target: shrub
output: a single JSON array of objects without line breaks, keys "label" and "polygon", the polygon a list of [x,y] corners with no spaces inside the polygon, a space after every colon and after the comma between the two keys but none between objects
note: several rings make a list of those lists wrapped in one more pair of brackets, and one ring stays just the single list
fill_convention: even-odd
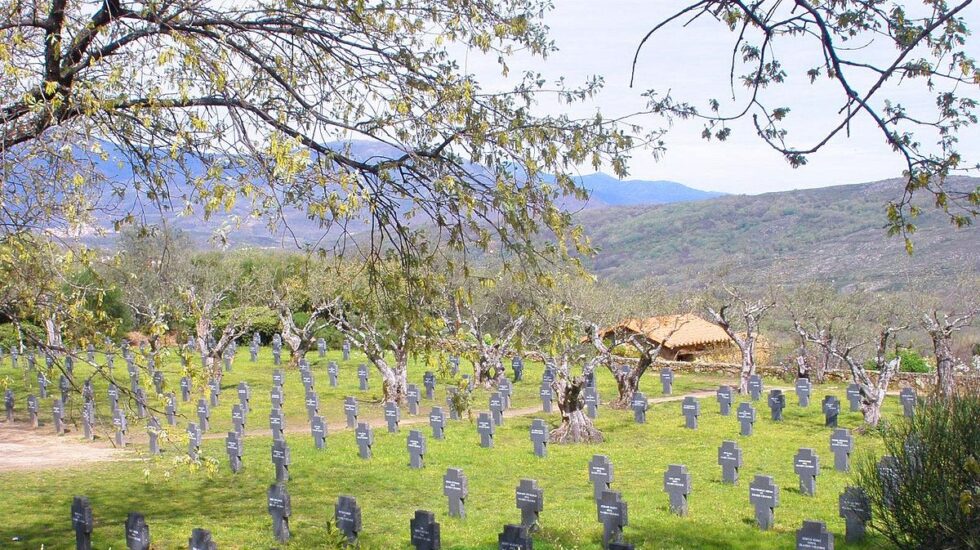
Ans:
[{"label": "shrub", "polygon": [[866,491],[872,506],[872,527],[881,533],[898,548],[980,549],[980,421],[980,393],[972,391],[947,400],[937,400],[917,407],[914,418],[881,428],[881,433],[887,454],[895,457],[896,471],[890,483],[878,475],[876,457],[870,457],[858,467],[857,481]]},{"label": "shrub", "polygon": [[[246,335],[245,340],[250,341],[252,332],[258,332],[262,338],[263,342],[267,342],[271,341],[272,336],[280,330],[280,321],[276,312],[270,308],[258,306],[246,306],[236,312],[238,315],[238,319],[245,319],[249,321],[250,329]],[[219,313],[214,323],[215,330],[220,331],[224,330],[232,311],[226,310]]]},{"label": "shrub", "polygon": [[[907,348],[903,348],[898,350],[897,354],[893,352],[887,354],[886,360],[890,362],[897,357],[901,360],[899,369],[901,372],[922,373],[927,373],[931,371],[932,367],[924,357],[916,350]],[[870,360],[865,363],[865,368],[869,370],[877,370],[874,360]]]},{"label": "shrub", "polygon": [[[0,324],[0,345],[6,353],[19,345],[18,335],[16,326],[12,323]],[[21,323],[21,329],[23,333],[24,341],[25,346],[33,347],[31,342],[38,341],[44,341],[46,337],[44,330],[37,326],[29,323]]]}]

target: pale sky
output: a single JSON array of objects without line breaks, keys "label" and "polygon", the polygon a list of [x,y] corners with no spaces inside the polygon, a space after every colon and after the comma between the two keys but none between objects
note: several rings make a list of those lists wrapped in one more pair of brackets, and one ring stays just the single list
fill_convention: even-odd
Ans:
[{"label": "pale sky", "polygon": [[[644,108],[643,91],[652,88],[673,93],[705,111],[708,99],[731,100],[728,76],[733,36],[722,24],[706,19],[683,28],[677,23],[656,35],[641,51],[634,88],[629,87],[630,67],[636,46],[651,27],[686,4],[661,0],[557,0],[555,9],[545,17],[559,51],[546,60],[519,58],[510,64],[515,75],[526,69],[536,70],[551,80],[563,75],[572,83],[582,82],[590,75],[603,75],[606,85],[596,103],[576,108],[575,114],[587,115],[597,108],[606,116],[627,114]],[[810,155],[808,165],[795,169],[756,136],[750,120],[732,125],[734,134],[726,143],[707,142],[700,137],[702,122],[682,121],[675,123],[666,136],[667,155],[657,162],[650,154],[638,151],[630,165],[630,178],[673,180],[696,188],[734,193],[752,193],[873,181],[902,175],[903,159],[891,151],[880,133],[865,117],[851,126],[850,138],[842,134],[815,155]],[[794,43],[776,44],[789,74],[788,82],[772,93],[771,107],[790,105],[791,145],[811,146],[812,138],[827,132],[841,104],[838,84],[824,78],[812,86],[804,73],[820,50]],[[470,52],[461,56],[460,63],[477,75],[485,88],[492,89],[504,83],[492,61]],[[915,90],[903,85],[900,97],[903,103],[924,107],[923,116],[934,114],[935,97],[915,82]],[[972,164],[980,160],[972,151],[980,151],[980,131],[973,129],[960,135],[960,151]],[[970,28],[980,32],[980,7],[969,7],[965,13]],[[967,45],[972,58],[980,58],[980,35]],[[980,101],[980,90],[976,87],[957,91]],[[870,56],[892,52],[874,45],[864,50]],[[644,121],[651,129],[663,125],[658,119],[648,118]],[[736,87],[736,97],[745,99],[745,89]],[[566,106],[540,105],[553,112]],[[729,111],[738,103],[728,102]]]}]

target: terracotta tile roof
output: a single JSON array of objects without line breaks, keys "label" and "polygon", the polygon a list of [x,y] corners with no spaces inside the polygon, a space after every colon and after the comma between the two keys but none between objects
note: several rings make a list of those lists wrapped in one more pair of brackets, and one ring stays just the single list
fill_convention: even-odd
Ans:
[{"label": "terracotta tile roof", "polygon": [[631,332],[642,334],[653,342],[664,343],[665,347],[672,349],[718,343],[728,343],[732,341],[719,325],[712,323],[692,314],[684,314],[653,317],[642,319],[628,319],[616,325],[610,326],[602,329],[601,334],[606,335],[617,329],[624,329]]}]

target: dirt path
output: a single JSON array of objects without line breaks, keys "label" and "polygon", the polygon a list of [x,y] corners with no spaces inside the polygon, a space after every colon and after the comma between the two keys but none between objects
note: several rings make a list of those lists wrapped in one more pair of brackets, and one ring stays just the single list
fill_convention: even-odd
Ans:
[{"label": "dirt path", "polygon": [[61,436],[39,433],[25,423],[4,422],[0,427],[0,472],[54,468],[65,468],[83,466],[98,462],[131,458],[132,454],[110,447],[103,443],[85,443],[72,436]]}]

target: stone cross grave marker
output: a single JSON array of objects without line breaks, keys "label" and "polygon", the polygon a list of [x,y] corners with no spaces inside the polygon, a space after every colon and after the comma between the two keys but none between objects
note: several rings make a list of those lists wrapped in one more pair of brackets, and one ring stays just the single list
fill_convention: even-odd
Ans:
[{"label": "stone cross grave marker", "polygon": [[424,467],[424,456],[427,450],[426,440],[423,434],[417,430],[411,430],[407,439],[407,449],[410,459],[409,467],[413,469],[420,469]]},{"label": "stone cross grave marker", "polygon": [[646,423],[646,413],[649,408],[648,400],[643,392],[635,392],[630,404],[630,408],[634,411],[634,421],[637,423]]},{"label": "stone cross grave marker", "polygon": [[125,413],[122,409],[117,409],[113,412],[112,419],[112,423],[115,429],[115,442],[116,446],[124,448],[127,444],[127,437],[128,425]]},{"label": "stone cross grave marker", "polygon": [[374,440],[374,436],[373,429],[366,423],[358,423],[355,429],[355,438],[358,446],[360,459],[370,459],[372,455],[372,447]]},{"label": "stone cross grave marker", "polygon": [[503,423],[503,412],[504,408],[503,404],[503,400],[499,392],[493,392],[489,399],[489,408],[493,423],[497,426],[501,426]]},{"label": "stone cross grave marker", "polygon": [[242,447],[241,442],[242,436],[238,432],[232,431],[233,432],[228,432],[225,441],[225,449],[228,456],[231,470],[234,473],[238,473],[241,468]]},{"label": "stone cross grave marker", "polygon": [[518,382],[522,381],[523,375],[523,361],[520,357],[516,357],[512,358],[511,365],[514,375],[514,382]]},{"label": "stone cross grave marker", "polygon": [[853,438],[849,430],[844,428],[838,428],[833,431],[830,438],[830,448],[834,455],[835,470],[845,472],[850,471],[850,456],[853,449]]},{"label": "stone cross grave marker", "polygon": [[351,396],[346,396],[344,402],[344,411],[348,428],[355,428],[357,425],[357,421],[359,409],[358,403],[355,397]]},{"label": "stone cross grave marker", "polygon": [[419,414],[420,394],[418,386],[414,384],[408,384],[406,392],[406,396],[410,415],[415,416]]},{"label": "stone cross grave marker", "polygon": [[460,377],[466,382],[465,386],[468,391],[472,392],[475,388],[474,384],[474,380],[472,376],[468,374],[465,374]]},{"label": "stone cross grave marker", "polygon": [[893,456],[886,455],[881,458],[876,467],[877,474],[882,484],[883,493],[882,496],[884,505],[891,509],[900,489],[899,468],[898,460]]},{"label": "stone cross grave marker", "polygon": [[753,426],[756,420],[756,410],[749,402],[743,402],[738,405],[736,416],[740,424],[740,435],[745,436],[751,436],[753,432]]},{"label": "stone cross grave marker", "polygon": [[589,477],[593,484],[594,492],[594,500],[598,503],[604,491],[609,491],[614,478],[613,471],[613,465],[606,455],[594,455],[589,464]]},{"label": "stone cross grave marker", "polygon": [[535,480],[526,479],[522,479],[516,489],[516,506],[521,512],[521,525],[525,527],[530,531],[535,530],[538,524],[540,512],[543,510],[543,490],[540,488]]},{"label": "stone cross grave marker", "polygon": [[423,383],[425,390],[425,397],[430,400],[434,398],[435,378],[434,373],[430,371],[426,371],[423,376]]},{"label": "stone cross grave marker", "polygon": [[269,486],[267,494],[267,508],[273,523],[273,534],[277,541],[282,543],[286,543],[290,540],[289,519],[291,515],[291,504],[290,497],[285,483],[278,482]]},{"label": "stone cross grave marker", "polygon": [[773,526],[774,522],[774,510],[779,504],[779,488],[774,482],[772,476],[756,475],[750,486],[750,502],[753,506],[755,511],[755,518],[760,529],[767,530]]},{"label": "stone cross grave marker", "polygon": [[197,460],[199,453],[202,440],[202,432],[199,427],[193,423],[189,423],[187,427],[188,441],[188,455],[191,460]]},{"label": "stone cross grave marker", "polygon": [[134,394],[140,383],[139,376],[139,372],[133,364],[130,373],[130,391]]},{"label": "stone cross grave marker", "polygon": [[480,446],[486,448],[492,448],[494,443],[495,426],[489,413],[482,412],[478,414],[477,423],[477,430],[480,435]]},{"label": "stone cross grave marker", "polygon": [[316,449],[323,449],[325,446],[325,442],[327,435],[327,425],[322,416],[316,415],[311,420],[311,433]]},{"label": "stone cross grave marker", "polygon": [[839,413],[840,411],[840,403],[837,397],[829,395],[824,397],[822,404],[822,410],[825,416],[825,426],[835,428],[837,427]]},{"label": "stone cross grave marker", "polygon": [[127,514],[127,519],[125,524],[126,540],[128,550],[150,550],[151,546],[151,541],[149,528],[142,513],[131,512]]},{"label": "stone cross grave marker", "polygon": [[33,395],[29,395],[27,399],[27,405],[31,423],[32,428],[37,429],[39,422],[38,409],[39,411],[38,398]]},{"label": "stone cross grave marker", "polygon": [[270,400],[272,408],[277,409],[282,409],[284,401],[284,397],[283,390],[282,386],[278,386],[274,384],[270,390]]},{"label": "stone cross grave marker", "polygon": [[272,375],[272,382],[273,386],[279,387],[281,388],[284,384],[284,375],[282,369],[274,369]]},{"label": "stone cross grave marker", "polygon": [[498,391],[501,397],[503,410],[506,410],[510,408],[510,404],[513,388],[511,381],[503,377],[498,384]]},{"label": "stone cross grave marker", "polygon": [[270,410],[269,421],[270,428],[274,442],[275,441],[284,441],[285,419],[282,410],[274,407]]},{"label": "stone cross grave marker", "polygon": [[369,389],[368,370],[366,365],[362,363],[358,367],[357,371],[359,380],[359,387],[360,391],[366,391]]},{"label": "stone cross grave marker", "polygon": [[774,389],[770,391],[768,398],[768,404],[771,411],[771,419],[778,422],[783,420],[782,414],[785,407],[785,396],[781,389]]},{"label": "stone cross grave marker", "polygon": [[586,414],[590,419],[596,419],[597,417],[599,401],[599,395],[597,389],[593,386],[587,386],[583,391]]},{"label": "stone cross grave marker", "polygon": [[455,397],[457,394],[457,388],[453,387],[448,387],[447,390],[446,400],[447,406],[450,416],[450,420],[460,420],[459,412],[456,408],[454,404]]},{"label": "stone cross grave marker", "polygon": [[201,431],[206,433],[209,429],[210,409],[209,403],[202,398],[198,402],[196,410]]},{"label": "stone cross grave marker", "polygon": [[258,350],[258,345],[253,342],[249,345],[250,362],[254,363],[257,362],[257,357],[259,349]]},{"label": "stone cross grave marker", "polygon": [[327,366],[328,380],[330,387],[334,388],[338,387],[338,375],[339,369],[337,363],[334,361],[330,361]]},{"label": "stone cross grave marker", "polygon": [[664,395],[672,395],[672,386],[674,379],[674,375],[673,370],[669,367],[662,367],[659,374],[662,387],[662,391]]},{"label": "stone cross grave marker", "polygon": [[345,338],[342,345],[342,355],[344,361],[348,361],[350,357],[351,344],[349,340]]},{"label": "stone cross grave marker", "polygon": [[622,541],[620,542],[615,542],[611,543],[607,546],[607,550],[635,550],[635,545]]},{"label": "stone cross grave marker", "polygon": [[433,512],[422,510],[416,510],[414,518],[410,522],[410,541],[415,550],[441,550],[441,536],[439,523],[435,522],[435,516]]},{"label": "stone cross grave marker", "polygon": [[547,452],[547,447],[549,435],[548,427],[545,421],[541,419],[534,419],[531,424],[530,429],[530,438],[533,444],[534,451],[535,455],[542,458],[546,456]]},{"label": "stone cross grave marker", "polygon": [[189,540],[189,550],[217,550],[217,546],[213,539],[210,531],[195,527]]},{"label": "stone cross grave marker", "polygon": [[59,377],[59,389],[61,393],[61,398],[63,403],[67,403],[69,400],[71,388],[71,383],[69,379],[63,374]]},{"label": "stone cross grave marker", "polygon": [[387,402],[384,407],[384,416],[386,423],[388,433],[395,433],[399,432],[400,414],[400,409],[396,403],[392,402]]},{"label": "stone cross grave marker", "polygon": [[846,397],[849,402],[851,412],[855,412],[860,411],[861,399],[861,389],[859,385],[854,383],[852,383],[847,386],[846,393]]},{"label": "stone cross grave marker", "polygon": [[697,429],[698,425],[698,418],[700,415],[700,401],[696,398],[692,396],[688,396],[683,399],[681,408],[683,416],[685,417],[685,427],[689,429]]},{"label": "stone cross grave marker", "polygon": [[152,376],[152,380],[155,390],[157,394],[163,394],[164,384],[165,381],[163,372],[159,370],[155,370]]},{"label": "stone cross grave marker", "polygon": [[14,407],[15,401],[13,392],[10,388],[5,391],[4,398],[5,409],[6,415],[6,419],[8,422],[13,421],[13,417]]},{"label": "stone cross grave marker", "polygon": [[84,496],[74,496],[71,508],[71,517],[72,527],[75,533],[76,539],[76,550],[91,550],[91,535],[94,525],[94,519],[92,509],[88,498]]},{"label": "stone cross grave marker", "polygon": [[839,514],[845,521],[846,527],[845,540],[850,543],[858,542],[865,537],[866,524],[872,518],[871,504],[867,494],[863,488],[855,486],[845,488],[844,492],[839,497]]},{"label": "stone cross grave marker", "polygon": [[914,411],[917,401],[917,397],[915,389],[907,387],[900,390],[899,398],[903,408],[904,416],[911,419],[914,415]]},{"label": "stone cross grave marker", "polygon": [[247,415],[250,411],[250,406],[251,390],[247,382],[243,381],[237,385],[237,392],[241,406],[242,412]]},{"label": "stone cross grave marker", "polygon": [[169,426],[173,426],[176,425],[176,397],[172,391],[165,396],[165,415]]},{"label": "stone cross grave marker", "polygon": [[317,392],[311,389],[306,392],[305,399],[305,405],[308,416],[308,420],[312,420],[313,417],[318,415],[320,402]]},{"label": "stone cross grave marker", "polygon": [[448,499],[449,513],[450,517],[465,518],[465,501],[468,495],[468,480],[462,469],[454,468],[449,468],[443,478],[443,493]]},{"label": "stone cross grave marker", "polygon": [[321,337],[317,339],[317,343],[318,355],[320,358],[324,358],[326,354],[326,343],[325,339]]},{"label": "stone cross grave marker", "polygon": [[542,382],[539,391],[539,395],[541,399],[543,412],[548,413],[552,413],[552,404],[553,394],[551,384],[550,382]]},{"label": "stone cross grave marker", "polygon": [[86,440],[94,440],[94,426],[96,419],[94,401],[88,401],[83,404],[81,413],[83,426],[83,433]]},{"label": "stone cross grave marker", "polygon": [[612,542],[616,542],[622,540],[624,526],[628,525],[628,507],[626,502],[622,500],[621,493],[607,490],[601,493],[601,495],[597,502],[597,512],[598,520],[603,526],[603,544],[607,547]]},{"label": "stone cross grave marker", "polygon": [[290,449],[285,441],[273,441],[271,452],[271,459],[275,467],[276,482],[288,481],[289,477],[289,468],[291,461]]},{"label": "stone cross grave marker", "polygon": [[347,538],[349,543],[355,543],[362,528],[361,510],[357,502],[355,497],[345,495],[339,497],[335,507],[334,519],[337,527]]},{"label": "stone cross grave marker", "polygon": [[739,476],[739,471],[742,465],[742,451],[735,441],[725,440],[718,450],[718,463],[722,468],[722,479],[723,483],[733,484],[737,483]]},{"label": "stone cross grave marker", "polygon": [[185,376],[180,379],[179,387],[180,387],[182,401],[186,402],[190,400],[190,379]]},{"label": "stone cross grave marker", "polygon": [[542,374],[542,384],[546,384],[550,386],[553,382],[555,377],[553,368],[550,364],[545,366],[545,368]]},{"label": "stone cross grave marker", "polygon": [[799,485],[801,494],[808,496],[815,496],[816,486],[816,478],[819,473],[819,457],[812,448],[800,448],[794,457],[794,470],[799,477]]},{"label": "stone cross grave marker", "polygon": [[146,406],[147,398],[145,392],[142,387],[136,389],[134,397],[136,406],[136,411],[137,417],[141,419],[146,417]]},{"label": "stone cross grave marker", "polygon": [[669,497],[669,508],[672,513],[682,516],[686,516],[688,512],[688,496],[691,491],[691,476],[686,466],[673,464],[668,466],[668,468],[664,474],[664,491],[668,493]]},{"label": "stone cross grave marker", "polygon": [[834,534],[828,531],[825,523],[820,521],[804,520],[802,527],[796,531],[796,550],[834,550]]},{"label": "stone cross grave marker", "polygon": [[433,439],[440,440],[444,439],[445,416],[441,407],[433,407],[429,415],[429,423],[432,430]]},{"label": "stone cross grave marker", "polygon": [[91,378],[84,381],[82,391],[83,400],[86,402],[93,401],[95,397],[94,388]]},{"label": "stone cross grave marker", "polygon": [[761,395],[764,390],[764,386],[763,381],[761,376],[757,375],[750,375],[748,382],[748,386],[752,401],[757,401],[760,399]]},{"label": "stone cross grave marker", "polygon": [[720,414],[723,416],[729,416],[732,403],[733,403],[733,394],[731,386],[725,385],[721,385],[716,392],[716,399],[719,404],[720,410]]},{"label": "stone cross grave marker", "polygon": [[304,391],[309,391],[313,389],[315,382],[313,374],[311,370],[307,367],[301,369],[300,374],[301,381],[304,387]]},{"label": "stone cross grave marker", "polygon": [[95,361],[95,350],[94,345],[90,343],[90,344],[87,345],[86,350],[87,360],[91,363]]},{"label": "stone cross grave marker", "polygon": [[532,550],[533,546],[532,538],[528,529],[524,526],[520,525],[506,524],[502,532],[498,536],[498,550]]},{"label": "stone cross grave marker", "polygon": [[154,416],[151,416],[147,428],[149,443],[149,453],[152,455],[156,455],[160,454],[159,442],[158,439],[162,429],[158,419]]},{"label": "stone cross grave marker", "polygon": [[234,430],[240,434],[244,434],[246,423],[246,417],[243,411],[243,406],[239,403],[232,406],[232,410],[231,417]]},{"label": "stone cross grave marker", "polygon": [[47,377],[42,373],[38,371],[37,376],[39,396],[43,399],[47,398],[48,394],[47,389],[49,383]]}]

